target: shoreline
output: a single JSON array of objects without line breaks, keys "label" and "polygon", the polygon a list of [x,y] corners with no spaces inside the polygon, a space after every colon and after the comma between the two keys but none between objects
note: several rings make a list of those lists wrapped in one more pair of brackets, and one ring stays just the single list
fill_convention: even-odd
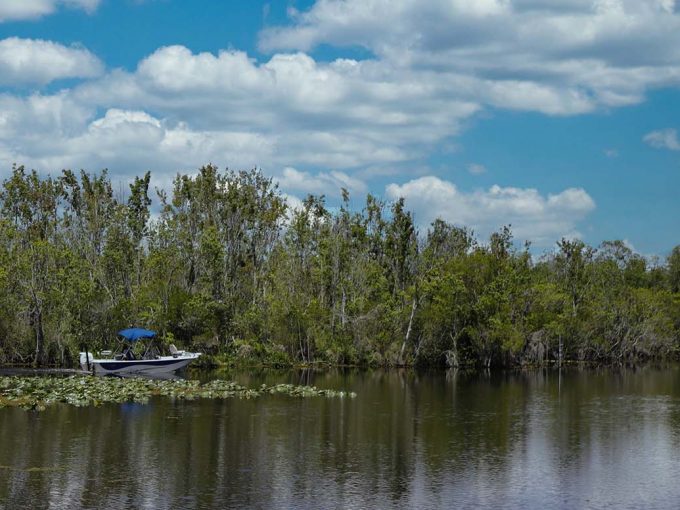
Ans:
[{"label": "shoreline", "polygon": [[[283,371],[312,370],[321,372],[339,370],[370,371],[378,370],[387,371],[395,371],[406,370],[418,372],[447,372],[451,370],[474,373],[489,372],[498,373],[512,371],[556,369],[595,369],[640,368],[652,366],[660,367],[677,364],[680,360],[676,356],[667,358],[653,358],[615,362],[603,362],[587,360],[563,360],[561,364],[556,360],[551,360],[545,363],[529,363],[503,366],[497,365],[487,367],[480,365],[467,365],[455,367],[440,365],[395,365],[387,366],[360,364],[334,364],[323,362],[284,364],[276,363],[242,361],[219,361],[208,366],[197,366],[189,367],[188,371],[192,373],[207,373],[226,370],[268,370]],[[12,375],[13,371],[20,375],[35,373],[61,375],[83,375],[92,373],[82,369],[62,367],[54,365],[36,366],[28,364],[0,364],[0,375]]]}]

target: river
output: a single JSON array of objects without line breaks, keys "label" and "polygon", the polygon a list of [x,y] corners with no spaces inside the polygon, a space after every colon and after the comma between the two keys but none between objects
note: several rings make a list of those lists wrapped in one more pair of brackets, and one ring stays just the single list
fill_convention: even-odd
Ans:
[{"label": "river", "polygon": [[647,367],[634,369],[556,369],[482,373],[393,371],[237,371],[200,376],[232,379],[251,386],[278,381],[355,391],[357,398],[336,399],[271,396],[252,399],[175,401],[157,397],[147,404],[127,404],[80,408],[60,404],[38,413],[15,408],[0,409],[0,509],[79,508],[419,508],[677,508],[680,504],[680,367]]}]

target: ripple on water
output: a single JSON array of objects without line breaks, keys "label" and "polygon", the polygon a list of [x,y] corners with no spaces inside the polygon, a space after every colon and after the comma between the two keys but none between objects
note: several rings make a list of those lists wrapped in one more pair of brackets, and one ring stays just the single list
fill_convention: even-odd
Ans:
[{"label": "ripple on water", "polygon": [[[680,372],[660,369],[627,373],[613,372],[514,373],[498,376],[459,376],[455,374],[392,372],[305,374],[306,384],[356,391],[356,399],[293,399],[273,397],[250,400],[192,400],[151,399],[148,405],[113,404],[100,407],[53,406],[38,414],[16,409],[0,409],[0,506],[9,501],[13,507],[94,508],[453,508],[675,508],[680,496],[676,475],[680,470]],[[251,386],[301,381],[300,373],[236,374]]]}]

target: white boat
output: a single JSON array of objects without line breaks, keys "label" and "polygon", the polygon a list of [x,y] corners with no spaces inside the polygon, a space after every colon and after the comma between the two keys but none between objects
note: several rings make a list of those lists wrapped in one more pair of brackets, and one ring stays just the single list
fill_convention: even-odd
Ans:
[{"label": "white boat", "polygon": [[[111,351],[101,351],[101,357],[96,358],[86,350],[80,353],[80,363],[83,370],[92,371],[99,375],[159,375],[171,373],[184,368],[190,363],[200,357],[202,353],[197,353],[178,350],[170,344],[170,355],[160,355],[156,346],[153,341],[156,335],[154,331],[138,328],[131,328],[119,332],[119,335],[125,339],[121,352],[117,354]],[[144,347],[144,352],[140,357],[134,353],[133,344],[141,340],[152,340]]]}]

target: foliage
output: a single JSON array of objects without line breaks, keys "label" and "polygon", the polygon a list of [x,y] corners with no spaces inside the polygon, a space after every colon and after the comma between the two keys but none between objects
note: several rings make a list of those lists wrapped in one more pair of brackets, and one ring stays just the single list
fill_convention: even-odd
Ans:
[{"label": "foliage", "polygon": [[289,209],[276,183],[258,171],[222,171],[209,164],[192,175],[177,175],[170,192],[159,190],[156,206],[149,195],[150,173],[133,179],[125,201],[115,196],[108,174],[65,171],[56,179],[15,167],[0,189],[0,362],[75,365],[82,344],[94,351],[111,345],[114,331],[134,325],[152,328],[181,346],[208,353],[211,358],[274,364],[315,363],[385,365],[508,365],[574,360],[619,361],[675,355],[680,337],[680,246],[675,248],[664,263],[650,261],[632,252],[623,241],[606,241],[597,249],[575,239],[561,239],[554,250],[535,260],[527,247],[516,248],[510,228],[505,226],[483,243],[469,230],[437,220],[420,236],[403,200],[388,205],[369,194],[362,210],[352,210],[346,189],[339,209],[329,209],[323,196],[308,196],[299,209]]}]

